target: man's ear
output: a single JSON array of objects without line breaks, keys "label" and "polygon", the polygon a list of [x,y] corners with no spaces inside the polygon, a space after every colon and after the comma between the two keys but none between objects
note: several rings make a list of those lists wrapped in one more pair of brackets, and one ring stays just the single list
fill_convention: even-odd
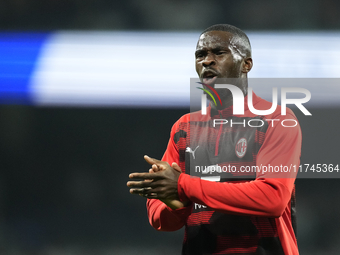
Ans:
[{"label": "man's ear", "polygon": [[246,58],[243,60],[243,64],[242,71],[243,73],[247,73],[252,69],[253,65],[253,63],[252,58]]}]

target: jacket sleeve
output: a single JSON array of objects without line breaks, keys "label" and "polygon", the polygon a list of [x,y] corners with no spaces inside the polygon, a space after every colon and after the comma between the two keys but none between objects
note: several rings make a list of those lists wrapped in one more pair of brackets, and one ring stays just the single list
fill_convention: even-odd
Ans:
[{"label": "jacket sleeve", "polygon": [[[160,231],[174,231],[179,229],[183,227],[188,217],[191,213],[192,209],[192,205],[188,203],[188,206],[178,209],[174,210],[169,207],[161,201],[157,199],[148,199],[146,204],[149,221],[152,227]],[[177,148],[174,140],[174,136],[176,131],[178,127],[178,120],[173,126],[170,135],[170,137],[167,148],[163,156],[162,161],[167,161],[170,165],[174,162],[179,163],[179,152]]]},{"label": "jacket sleeve", "polygon": [[[234,214],[273,217],[280,217],[284,211],[287,205],[290,200],[296,176],[296,170],[300,164],[301,144],[302,139],[300,127],[295,116],[292,114],[279,117],[280,121],[270,122],[268,129],[266,133],[264,142],[256,158],[256,166],[264,171],[258,172],[254,181],[238,183],[218,182],[213,182],[192,177],[186,174],[182,173],[179,178],[178,185],[179,199],[185,201],[189,200],[193,202],[207,206],[217,211]],[[285,127],[280,124],[285,119],[294,119],[297,124],[295,127]],[[289,173],[282,170],[278,172],[268,172],[269,167],[280,169],[290,169]],[[294,124],[287,121],[286,126]],[[266,166],[268,171],[264,172]]]}]

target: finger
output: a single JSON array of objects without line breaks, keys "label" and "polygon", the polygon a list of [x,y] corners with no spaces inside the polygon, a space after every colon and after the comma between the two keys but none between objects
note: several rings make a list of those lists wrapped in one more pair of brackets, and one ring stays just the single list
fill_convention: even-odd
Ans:
[{"label": "finger", "polygon": [[167,165],[166,165],[163,163],[158,165],[154,164],[152,166],[152,170],[153,168],[154,172],[159,172],[165,170],[166,170]]},{"label": "finger", "polygon": [[145,154],[144,158],[148,164],[149,162],[150,165],[154,164],[158,164],[162,163],[162,161],[152,158],[146,155]]},{"label": "finger", "polygon": [[149,170],[149,174],[151,171],[155,173],[156,172],[160,171],[161,169],[155,164],[153,164]]},{"label": "finger", "polygon": [[150,199],[157,199],[158,198],[157,193],[143,194],[142,195],[141,193],[137,195],[141,195],[139,196],[144,197]]},{"label": "finger", "polygon": [[158,172],[163,170],[167,170],[165,169],[170,165],[167,162],[155,159],[150,157],[146,155],[144,157],[146,161],[150,164],[152,164],[152,168],[154,169],[154,172]]},{"label": "finger", "polygon": [[147,180],[145,181],[131,181],[127,182],[127,186],[129,187],[136,188],[143,188],[153,186],[155,185],[151,182],[153,181]]},{"label": "finger", "polygon": [[172,166],[172,168],[181,173],[182,171],[178,164],[175,162],[173,162],[171,166]]},{"label": "finger", "polygon": [[[153,169],[151,167],[149,170],[149,173],[154,173]],[[151,182],[154,180],[150,179],[146,179],[143,181],[148,182],[146,181]]]},{"label": "finger", "polygon": [[157,187],[153,188],[149,187],[148,188],[144,188],[147,190],[143,191],[142,195],[145,197],[154,199],[158,199],[163,198],[161,199],[167,198],[167,195],[166,195],[161,187]]},{"label": "finger", "polygon": [[153,193],[151,192],[152,188],[150,187],[147,187],[143,188],[133,188],[129,190],[131,194],[142,194],[140,195],[146,196],[148,194]]},{"label": "finger", "polygon": [[152,199],[157,198],[156,194],[155,196],[152,196],[148,194],[137,194],[140,195],[140,196],[145,198]]},{"label": "finger", "polygon": [[145,194],[144,197],[147,197],[149,199],[157,199],[158,198],[157,193],[152,193],[148,194]]},{"label": "finger", "polygon": [[150,169],[149,172],[149,174],[151,169],[153,173],[155,173],[161,171],[161,169],[155,164],[153,164]]},{"label": "finger", "polygon": [[131,173],[129,176],[129,178],[134,179],[158,179],[163,178],[162,174],[160,173]]},{"label": "finger", "polygon": [[144,196],[144,194],[146,194],[144,191],[143,187],[142,189],[131,189],[129,190],[131,194],[135,194]]}]

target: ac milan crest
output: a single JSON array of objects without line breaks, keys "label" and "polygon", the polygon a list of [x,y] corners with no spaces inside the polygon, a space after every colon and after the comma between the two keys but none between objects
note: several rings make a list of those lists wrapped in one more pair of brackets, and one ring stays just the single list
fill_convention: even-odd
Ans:
[{"label": "ac milan crest", "polygon": [[239,139],[237,143],[236,142],[235,150],[237,157],[242,158],[246,154],[247,146],[247,142],[246,138],[242,137],[244,138]]}]

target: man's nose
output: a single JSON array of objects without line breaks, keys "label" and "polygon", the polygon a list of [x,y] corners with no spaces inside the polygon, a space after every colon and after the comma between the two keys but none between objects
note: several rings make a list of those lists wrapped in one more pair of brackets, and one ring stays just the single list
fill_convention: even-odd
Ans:
[{"label": "man's nose", "polygon": [[215,59],[213,54],[208,53],[205,57],[202,63],[204,67],[210,66],[215,64]]}]

